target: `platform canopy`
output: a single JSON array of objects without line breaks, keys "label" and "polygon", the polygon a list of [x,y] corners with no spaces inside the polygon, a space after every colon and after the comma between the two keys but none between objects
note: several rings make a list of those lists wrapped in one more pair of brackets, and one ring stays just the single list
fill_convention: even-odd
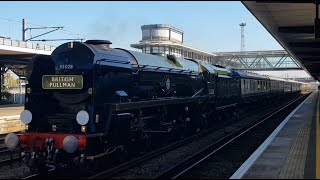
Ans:
[{"label": "platform canopy", "polygon": [[19,76],[24,78],[26,71],[26,67],[30,61],[33,57],[39,54],[46,55],[50,55],[55,48],[55,47],[47,45],[29,42],[14,40],[0,36],[0,67],[5,67],[10,69],[14,72]]},{"label": "platform canopy", "polygon": [[290,53],[290,54],[310,76],[317,80],[320,80],[320,23],[319,19],[316,19],[316,6],[315,1],[303,0],[297,0],[295,1],[242,1],[242,3],[253,15],[282,46],[286,50]]}]

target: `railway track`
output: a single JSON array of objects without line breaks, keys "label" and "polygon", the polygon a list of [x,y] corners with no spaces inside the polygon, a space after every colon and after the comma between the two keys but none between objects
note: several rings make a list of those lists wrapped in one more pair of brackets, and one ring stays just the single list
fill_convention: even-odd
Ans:
[{"label": "railway track", "polygon": [[4,155],[10,154],[12,152],[10,150],[5,147],[1,147],[0,150],[0,157]]},{"label": "railway track", "polygon": [[[294,104],[300,100],[305,98],[305,94],[297,99],[293,100],[283,107],[272,112],[264,117],[259,121],[253,125],[245,128],[240,129],[234,132],[227,135],[218,141],[212,144],[200,151],[186,159],[180,162],[171,168],[153,177],[152,179],[170,179],[183,178],[200,177],[198,176],[192,176],[192,172],[196,170],[201,165],[203,166],[205,162],[218,152],[227,146],[238,141],[242,137],[250,133],[258,127],[262,128],[261,127],[266,121],[275,116],[279,113],[290,107]],[[211,178],[229,178],[227,177],[208,177]],[[224,152],[223,154],[225,157],[226,155]]]},{"label": "railway track", "polygon": [[18,161],[22,159],[19,157],[15,157],[17,156],[13,157],[12,159],[10,158],[8,158],[0,160],[0,166],[7,165],[9,164],[10,166],[10,164]]},{"label": "railway track", "polygon": [[19,153],[18,148],[11,150],[7,149],[4,144],[5,136],[8,134],[1,134],[0,139],[0,166],[2,166],[16,162],[21,159],[18,153]]},{"label": "railway track", "polygon": [[[201,137],[213,132],[214,130],[215,129],[210,129],[192,136],[174,143],[162,148],[151,152],[133,159],[120,165],[108,170],[109,171],[102,172],[94,176],[89,177],[89,179],[90,179],[100,176],[112,176],[112,175],[122,171],[128,169],[145,161],[155,156],[158,156],[172,149],[176,148]],[[35,174],[24,178],[25,179],[33,179],[42,177],[43,176],[39,174]],[[56,169],[53,169],[49,171],[52,173],[56,171]]]},{"label": "railway track", "polygon": [[[39,173],[35,173],[33,174],[32,174],[22,178],[23,179],[43,179],[44,176]],[[48,174],[45,175],[53,174],[54,174],[54,173],[56,170],[57,169],[53,168],[48,170]],[[45,176],[48,177],[53,177],[51,176]]]},{"label": "railway track", "polygon": [[[6,135],[7,135],[7,133],[5,134],[0,134],[0,151],[4,149],[5,149],[5,145],[4,144]],[[23,133],[20,131],[16,132],[13,133]]]},{"label": "railway track", "polygon": [[19,151],[18,148],[11,150],[9,150],[5,147],[1,147],[0,150],[0,166],[8,165],[9,163],[9,165],[14,162],[16,162],[22,159],[21,158],[19,155]]},{"label": "railway track", "polygon": [[[199,139],[202,137],[204,137],[199,134],[191,137],[193,139],[189,141],[187,140],[184,142],[181,141],[180,143],[184,143],[179,146],[177,145],[178,146],[173,145],[172,147],[168,146],[151,153],[147,154],[144,156],[136,158],[121,165],[105,171],[100,173],[98,173],[88,178],[88,179],[105,178],[111,178],[124,171],[127,171],[132,168],[141,164],[142,163],[167,152],[171,150],[181,146],[189,143],[194,140]],[[218,130],[216,129],[212,129],[214,130],[210,130],[206,131],[208,135],[209,134],[214,132]],[[248,113],[246,113],[242,115],[242,118],[249,114],[252,114],[252,112]],[[271,104],[270,107],[274,106],[274,104]],[[268,115],[272,114],[270,113],[266,114]]]},{"label": "railway track", "polygon": [[[90,175],[85,178],[92,179],[102,176],[105,177],[110,177],[113,175],[131,168],[139,164],[152,158],[160,155],[173,149],[180,147],[204,136],[214,132],[223,125],[221,123],[221,126],[206,130],[197,134],[191,136],[187,138],[173,143],[169,145],[159,149],[153,151],[146,154],[130,160],[113,168],[107,170],[94,175]],[[56,169],[51,169],[49,172],[50,174],[46,174],[42,175],[38,173],[22,178],[25,179],[40,179],[44,177],[48,177],[51,174],[55,174],[55,178],[62,174],[58,172],[60,170]],[[245,113],[241,115],[241,116],[245,117],[250,113]],[[63,174],[65,175],[62,175],[64,178],[69,175]]]},{"label": "railway track", "polygon": [[6,134],[2,134],[0,137],[0,145],[4,145],[5,138]]}]

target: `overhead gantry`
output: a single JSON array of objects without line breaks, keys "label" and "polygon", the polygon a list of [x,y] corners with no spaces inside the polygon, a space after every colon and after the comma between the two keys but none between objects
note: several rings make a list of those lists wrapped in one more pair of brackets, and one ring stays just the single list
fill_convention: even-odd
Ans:
[{"label": "overhead gantry", "polygon": [[247,8],[266,29],[299,64],[311,76],[316,80],[320,80],[320,31],[319,8],[319,1],[303,0],[305,1],[242,1],[243,5]]}]

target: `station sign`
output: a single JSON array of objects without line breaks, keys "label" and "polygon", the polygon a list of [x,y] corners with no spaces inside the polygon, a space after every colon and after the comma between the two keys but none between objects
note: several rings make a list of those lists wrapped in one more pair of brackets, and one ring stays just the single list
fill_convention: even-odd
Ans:
[{"label": "station sign", "polygon": [[42,85],[43,89],[82,89],[83,87],[83,76],[81,75],[44,75],[42,78]]}]

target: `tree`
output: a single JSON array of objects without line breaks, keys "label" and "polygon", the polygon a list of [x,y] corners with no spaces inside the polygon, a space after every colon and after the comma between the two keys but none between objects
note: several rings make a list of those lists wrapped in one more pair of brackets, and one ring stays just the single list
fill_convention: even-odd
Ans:
[{"label": "tree", "polygon": [[19,85],[19,80],[13,77],[13,76],[10,72],[12,71],[8,71],[8,72],[4,74],[4,86],[9,87],[7,88],[12,87],[18,87]]}]

